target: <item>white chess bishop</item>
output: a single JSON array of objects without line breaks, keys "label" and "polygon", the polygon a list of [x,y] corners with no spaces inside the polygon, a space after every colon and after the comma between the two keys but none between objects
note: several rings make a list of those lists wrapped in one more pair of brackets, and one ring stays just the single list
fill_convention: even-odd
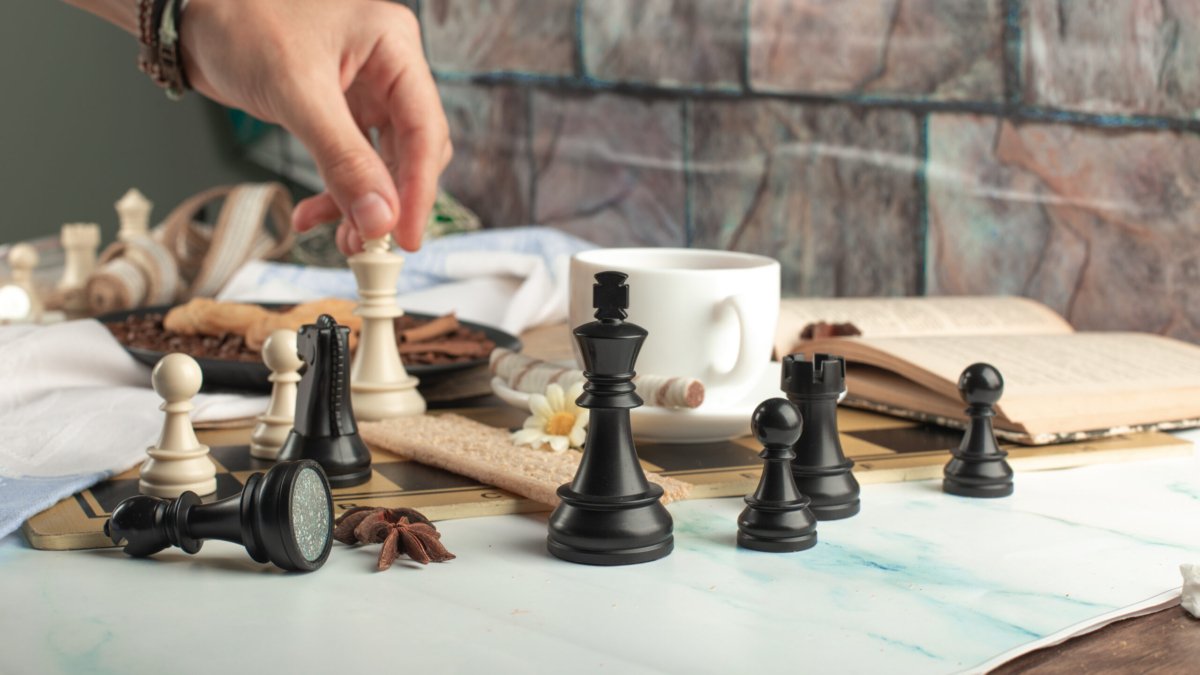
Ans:
[{"label": "white chess bishop", "polygon": [[264,342],[262,349],[263,361],[272,374],[268,378],[273,384],[271,398],[267,411],[258,417],[251,439],[250,454],[258,459],[276,460],[280,450],[293,426],[297,394],[297,384],[301,379],[300,370],[304,363],[297,353],[297,332],[289,329],[278,329],[270,334]]},{"label": "white chess bishop", "polygon": [[158,443],[146,450],[149,457],[141,467],[139,485],[140,493],[167,498],[176,498],[188,490],[202,496],[216,492],[216,468],[209,456],[209,448],[197,439],[188,413],[194,408],[191,401],[202,385],[202,375],[199,365],[191,356],[173,352],[162,358],[152,370],[152,384],[155,390],[165,401],[161,408],[165,414],[164,426]]},{"label": "white chess bishop", "polygon": [[426,409],[425,401],[417,390],[418,379],[406,373],[397,348],[394,320],[404,314],[396,302],[396,283],[404,262],[403,258],[390,252],[390,237],[366,241],[363,252],[350,257],[348,261],[356,279],[360,301],[355,313],[364,319],[351,371],[351,400],[356,419],[366,421],[374,421],[409,415],[421,415]]}]

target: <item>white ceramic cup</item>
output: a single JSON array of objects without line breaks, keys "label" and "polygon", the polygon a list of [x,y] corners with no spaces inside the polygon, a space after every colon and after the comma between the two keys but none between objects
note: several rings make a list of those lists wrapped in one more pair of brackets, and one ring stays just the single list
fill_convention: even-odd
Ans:
[{"label": "white ceramic cup", "polygon": [[[760,380],[771,359],[780,301],[780,263],[767,257],[745,253],[699,249],[644,248],[612,248],[584,251],[571,257],[569,318],[573,327],[593,320],[592,291],[596,272],[617,271],[627,274],[630,300],[627,320],[642,326],[650,333],[636,362],[636,372],[666,376],[693,377],[705,383],[706,391],[705,409],[740,402]],[[576,344],[576,362],[582,364]]]}]

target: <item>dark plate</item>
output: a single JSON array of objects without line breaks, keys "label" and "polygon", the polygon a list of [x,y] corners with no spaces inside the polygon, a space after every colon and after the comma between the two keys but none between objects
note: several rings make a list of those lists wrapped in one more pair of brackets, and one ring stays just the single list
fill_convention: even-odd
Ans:
[{"label": "dark plate", "polygon": [[[208,358],[196,358],[203,374],[205,389],[236,389],[262,391],[270,391],[269,370],[262,362],[245,362]],[[407,372],[423,380],[430,381],[452,373],[488,364],[487,357],[473,360],[447,364],[427,365],[405,365]],[[518,352],[523,346],[517,337],[496,328],[472,322],[460,320],[462,326],[482,332],[498,346]],[[172,306],[154,306],[125,311],[115,312],[96,317],[102,323],[120,322],[131,316],[140,316],[148,314],[165,314]],[[126,351],[140,362],[153,366],[165,355],[161,352],[125,346]],[[436,316],[415,312],[405,312],[409,316],[419,319],[432,319]],[[291,306],[275,303],[260,303],[264,308],[275,309]]]}]

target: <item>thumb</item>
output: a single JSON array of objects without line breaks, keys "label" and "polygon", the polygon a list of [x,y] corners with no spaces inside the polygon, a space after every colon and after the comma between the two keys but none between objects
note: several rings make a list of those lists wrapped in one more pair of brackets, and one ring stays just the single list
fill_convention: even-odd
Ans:
[{"label": "thumb", "polygon": [[299,138],[313,156],[328,191],[344,217],[354,225],[364,240],[382,237],[393,230],[398,219],[399,201],[395,186],[383,161],[357,124],[346,103],[344,94],[335,88],[308,88],[301,97],[291,99],[288,114],[282,118],[283,125]]}]

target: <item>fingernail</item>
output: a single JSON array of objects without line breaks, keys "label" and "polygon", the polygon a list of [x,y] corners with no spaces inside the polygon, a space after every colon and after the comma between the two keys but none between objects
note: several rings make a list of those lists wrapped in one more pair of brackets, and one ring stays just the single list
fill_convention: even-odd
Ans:
[{"label": "fingernail", "polygon": [[356,200],[351,206],[351,215],[361,234],[366,238],[377,237],[387,233],[391,228],[394,216],[391,209],[385,200],[378,193],[371,193]]}]

